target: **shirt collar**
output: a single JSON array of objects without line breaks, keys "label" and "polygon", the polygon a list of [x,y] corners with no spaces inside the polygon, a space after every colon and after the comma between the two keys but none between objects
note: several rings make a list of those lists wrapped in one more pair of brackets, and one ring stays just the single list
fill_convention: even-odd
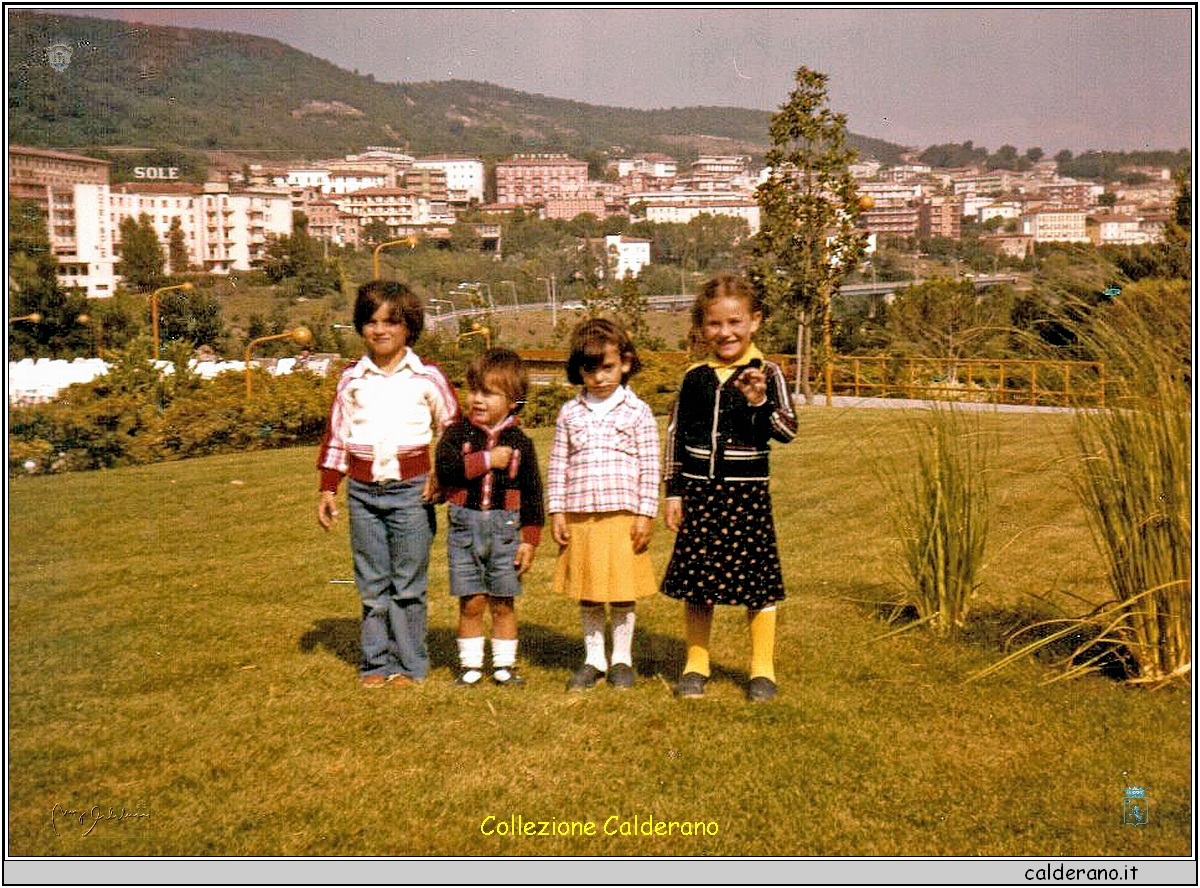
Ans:
[{"label": "shirt collar", "polygon": [[707,366],[716,371],[736,369],[747,365],[752,361],[757,359],[762,363],[766,361],[763,354],[755,344],[752,343],[737,361],[730,363],[726,363],[709,359],[692,364],[689,370],[699,366]]},{"label": "shirt collar", "polygon": [[[408,346],[404,357],[397,366],[393,374],[407,368],[414,373],[419,373],[425,368],[423,363],[412,348]],[[384,375],[383,371],[378,367],[369,354],[365,354],[355,365],[355,373],[359,376],[364,376],[370,374]]]}]

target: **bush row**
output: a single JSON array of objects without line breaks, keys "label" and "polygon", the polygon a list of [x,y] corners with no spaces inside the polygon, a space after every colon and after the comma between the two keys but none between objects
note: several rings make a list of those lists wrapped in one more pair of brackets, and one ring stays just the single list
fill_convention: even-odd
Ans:
[{"label": "bush row", "polygon": [[[9,407],[9,473],[16,474],[86,470],[141,464],[215,454],[320,443],[339,374],[335,370],[325,377],[301,371],[276,377],[257,370],[252,379],[252,396],[247,399],[244,373],[230,372],[207,381],[188,371],[185,359],[177,362],[174,374],[160,375],[137,355],[124,355],[105,376],[66,388],[53,402]],[[520,420],[527,427],[552,425],[562,404],[576,392],[565,384],[532,387]],[[632,385],[657,413],[668,412],[678,383],[678,371],[658,366],[651,360]],[[462,398],[466,395],[464,380],[447,368]]]}]

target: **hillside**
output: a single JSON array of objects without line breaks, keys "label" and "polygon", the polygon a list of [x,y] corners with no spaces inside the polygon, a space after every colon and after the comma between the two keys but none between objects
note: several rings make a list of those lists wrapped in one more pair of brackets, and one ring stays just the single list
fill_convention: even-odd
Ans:
[{"label": "hillside", "polygon": [[[108,146],[230,151],[265,157],[325,157],[375,144],[400,145],[413,154],[461,153],[494,158],[516,152],[561,151],[583,158],[617,150],[626,153],[658,150],[686,161],[701,152],[762,154],[766,149],[769,112],[721,107],[674,108],[649,111],[591,105],[467,81],[384,84],[270,39],[225,32],[144,26],[106,20],[13,11],[9,13],[9,141],[17,144],[76,150]],[[850,136],[860,155],[895,161],[902,148],[879,140]],[[72,47],[71,63],[60,74],[46,63],[46,49],[59,41]]]}]

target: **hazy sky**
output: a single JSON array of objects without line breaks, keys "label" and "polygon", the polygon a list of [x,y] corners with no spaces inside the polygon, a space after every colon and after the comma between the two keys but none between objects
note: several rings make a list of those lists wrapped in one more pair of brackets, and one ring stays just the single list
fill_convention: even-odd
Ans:
[{"label": "hazy sky", "polygon": [[68,14],[101,16],[145,23],[234,31],[272,37],[337,64],[391,82],[468,79],[595,104],[645,108],[715,104],[773,110],[787,99],[795,69],[802,64],[829,74],[830,107],[847,115],[852,132],[915,146],[969,139],[993,151],[1006,142],[1022,150],[1037,145],[1048,151],[1192,147],[1194,10],[1181,6],[1109,8],[869,8],[701,7],[617,8],[609,6],[538,8],[515,5],[503,8],[305,7],[223,7],[53,8]]}]

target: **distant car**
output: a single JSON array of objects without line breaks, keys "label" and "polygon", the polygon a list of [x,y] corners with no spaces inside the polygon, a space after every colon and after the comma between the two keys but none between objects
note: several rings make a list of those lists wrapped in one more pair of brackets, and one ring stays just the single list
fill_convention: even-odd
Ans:
[{"label": "distant car", "polygon": [[563,302],[562,306],[564,310],[581,310],[585,309],[585,305],[582,301],[574,300]]}]

